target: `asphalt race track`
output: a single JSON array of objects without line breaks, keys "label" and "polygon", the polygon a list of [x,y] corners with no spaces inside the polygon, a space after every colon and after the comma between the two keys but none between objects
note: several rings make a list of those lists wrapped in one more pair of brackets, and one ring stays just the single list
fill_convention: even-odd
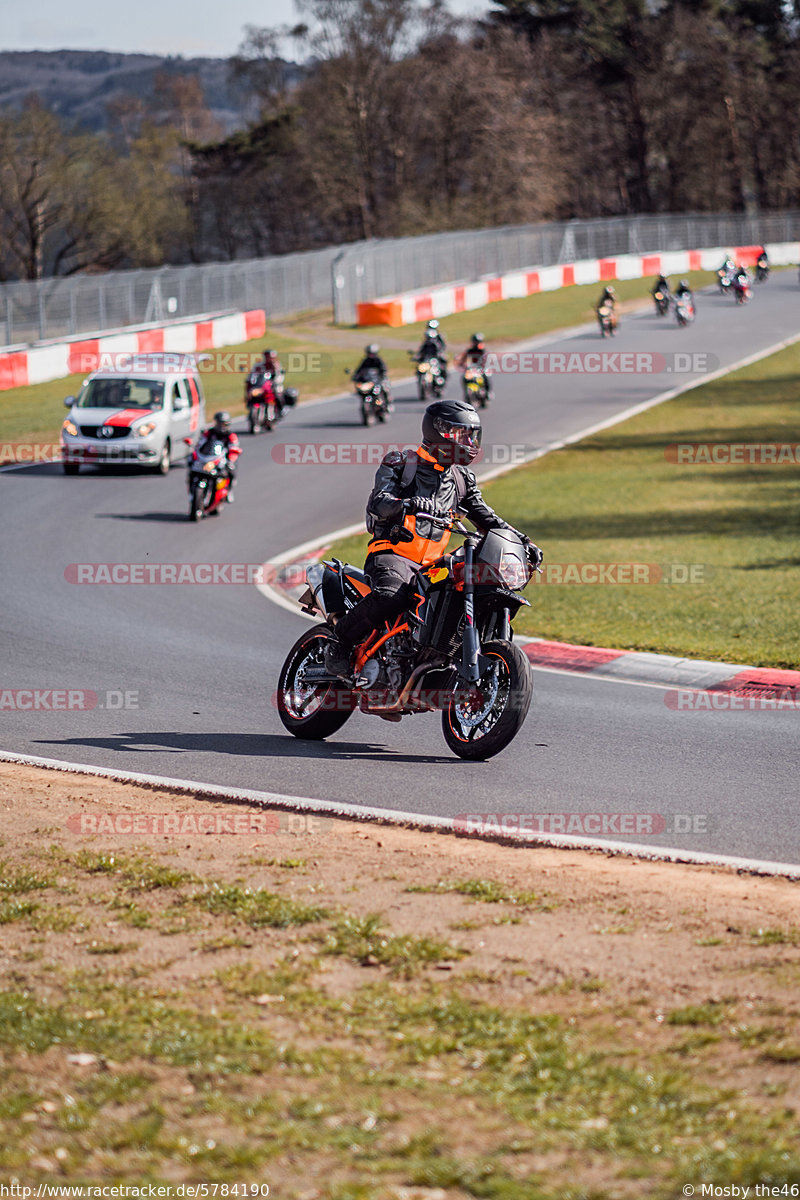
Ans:
[{"label": "asphalt race track", "polygon": [[[57,463],[0,472],[1,538],[0,619],[4,664],[1,689],[89,689],[100,697],[92,711],[3,711],[0,747],[13,753],[445,817],[465,813],[610,813],[604,837],[782,862],[800,863],[797,710],[676,712],[666,706],[664,689],[536,670],[533,708],[520,735],[504,753],[484,765],[454,759],[442,739],[439,715],[418,715],[395,725],[356,714],[329,743],[301,743],[284,732],[273,703],[278,666],[306,622],[265,599],[253,585],[102,585],[70,583],[70,563],[261,563],[281,551],[361,519],[375,466],[289,465],[275,460],[274,448],[288,444],[417,443],[422,408],[409,385],[396,388],[396,412],[388,426],[362,430],[353,396],[297,408],[271,435],[243,436],[236,504],[198,526],[188,523],[184,469],[176,465],[168,477],[90,469],[67,479]],[[602,343],[595,325],[538,341],[538,351],[661,354],[670,365],[728,366],[797,333],[798,289],[794,272],[775,273],[743,309],[709,291],[699,295],[697,321],[684,330],[648,311],[624,318],[618,338]],[[572,435],[698,376],[684,369],[651,373],[505,374],[495,379],[496,400],[484,416],[485,440],[490,446],[538,447]],[[627,837],[616,832],[614,813],[661,814],[665,828],[659,835]],[[448,394],[457,395],[458,379],[451,377]]]}]

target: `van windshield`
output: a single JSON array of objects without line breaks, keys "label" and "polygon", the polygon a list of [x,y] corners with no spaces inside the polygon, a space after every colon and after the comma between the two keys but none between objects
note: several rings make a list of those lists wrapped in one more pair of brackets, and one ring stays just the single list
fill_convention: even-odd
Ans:
[{"label": "van windshield", "polygon": [[157,410],[163,409],[164,397],[164,383],[160,381],[135,378],[114,377],[105,379],[101,378],[88,381],[82,388],[76,403],[78,408],[135,408]]}]

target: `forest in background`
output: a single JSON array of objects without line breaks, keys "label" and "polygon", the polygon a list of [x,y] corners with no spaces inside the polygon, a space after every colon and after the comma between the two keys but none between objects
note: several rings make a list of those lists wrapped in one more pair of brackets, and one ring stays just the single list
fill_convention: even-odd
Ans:
[{"label": "forest in background", "polygon": [[800,207],[800,0],[495,0],[479,20],[456,19],[439,0],[296,0],[298,24],[290,29],[248,27],[239,51],[226,66],[229,91],[246,118],[240,128],[226,129],[208,103],[199,74],[157,71],[150,94],[116,92],[107,104],[104,128],[90,129],[68,122],[35,93],[0,114],[0,280],[13,280],[89,271],[258,257],[356,240],[530,222],[657,212],[750,211]]}]

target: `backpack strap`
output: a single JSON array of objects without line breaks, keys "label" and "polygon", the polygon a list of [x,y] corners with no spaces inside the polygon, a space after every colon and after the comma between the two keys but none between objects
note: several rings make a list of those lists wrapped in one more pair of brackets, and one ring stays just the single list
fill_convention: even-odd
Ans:
[{"label": "backpack strap", "polygon": [[[403,451],[405,461],[400,481],[400,491],[404,492],[414,480],[418,469],[419,457],[415,449]],[[464,466],[454,464],[451,468],[455,489],[456,508],[462,502],[468,489]]]},{"label": "backpack strap", "polygon": [[400,481],[400,490],[403,491],[410,486],[416,475],[419,461],[418,456],[414,449],[403,451],[405,461]]}]

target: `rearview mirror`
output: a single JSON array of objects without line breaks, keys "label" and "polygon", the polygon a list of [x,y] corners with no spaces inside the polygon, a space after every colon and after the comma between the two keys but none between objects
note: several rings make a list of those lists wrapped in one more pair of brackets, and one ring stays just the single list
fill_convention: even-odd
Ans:
[{"label": "rearview mirror", "polygon": [[69,396],[64,399],[64,405],[66,408],[70,408],[74,405],[75,401],[75,396]]},{"label": "rearview mirror", "polygon": [[345,368],[344,371],[345,374],[349,376],[351,373],[351,369],[349,368]]}]

